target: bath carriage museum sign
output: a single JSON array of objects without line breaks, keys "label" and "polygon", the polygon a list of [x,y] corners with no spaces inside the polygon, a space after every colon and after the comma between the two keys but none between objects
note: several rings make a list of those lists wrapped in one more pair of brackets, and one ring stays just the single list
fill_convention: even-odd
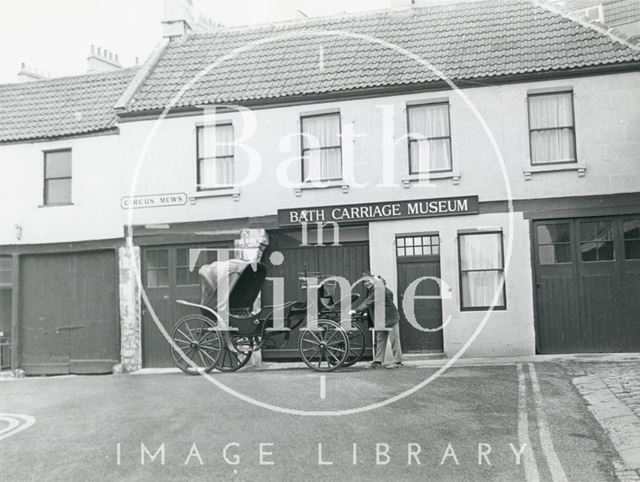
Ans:
[{"label": "bath carriage museum sign", "polygon": [[278,210],[278,222],[280,226],[294,226],[305,222],[309,223],[326,222],[349,223],[401,219],[406,218],[444,216],[470,214],[478,214],[478,196],[465,196],[461,197],[371,203],[292,209]]}]

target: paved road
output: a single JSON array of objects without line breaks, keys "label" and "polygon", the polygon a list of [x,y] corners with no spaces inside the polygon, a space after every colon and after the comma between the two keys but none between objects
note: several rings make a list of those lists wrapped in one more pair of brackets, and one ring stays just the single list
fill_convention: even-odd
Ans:
[{"label": "paved road", "polygon": [[[203,378],[176,374],[133,376],[77,377],[17,380],[0,383],[0,463],[2,480],[252,480],[423,480],[615,480],[613,465],[615,452],[560,366],[551,364],[490,367],[454,368],[411,396],[371,411],[334,417],[314,417],[276,413],[235,398]],[[323,394],[321,376],[307,370],[278,370],[215,375],[215,379],[244,394],[277,406],[300,410],[341,410],[384,401],[425,379],[435,371],[425,368],[406,368],[399,370],[352,370],[326,374]],[[35,417],[35,423],[21,432],[3,438],[19,420],[11,421],[7,414]],[[164,466],[161,451],[152,462],[150,454],[164,446]],[[515,453],[525,445],[519,464]]]}]

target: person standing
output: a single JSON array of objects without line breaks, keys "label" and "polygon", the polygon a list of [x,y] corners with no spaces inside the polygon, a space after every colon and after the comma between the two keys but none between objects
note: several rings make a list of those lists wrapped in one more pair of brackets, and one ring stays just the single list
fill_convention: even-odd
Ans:
[{"label": "person standing", "polygon": [[376,290],[384,289],[384,325],[387,330],[379,331],[375,331],[375,348],[374,359],[370,366],[372,368],[381,368],[384,361],[387,343],[388,338],[390,340],[394,362],[386,368],[400,368],[402,365],[402,354],[399,331],[399,313],[397,308],[393,301],[393,293],[386,285],[386,281],[381,276],[373,277],[368,273],[364,273],[364,283],[367,290],[366,296],[363,302],[350,312],[350,314],[359,313],[366,313],[374,325],[374,331],[376,325],[375,314],[375,296]]}]

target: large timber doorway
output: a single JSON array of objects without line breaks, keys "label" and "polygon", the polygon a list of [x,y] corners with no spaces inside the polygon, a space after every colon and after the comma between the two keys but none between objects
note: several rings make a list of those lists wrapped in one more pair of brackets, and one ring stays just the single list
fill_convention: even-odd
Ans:
[{"label": "large timber doorway", "polygon": [[536,301],[536,329],[537,349],[539,353],[622,352],[640,352],[640,216],[612,217],[569,219],[534,222]]}]

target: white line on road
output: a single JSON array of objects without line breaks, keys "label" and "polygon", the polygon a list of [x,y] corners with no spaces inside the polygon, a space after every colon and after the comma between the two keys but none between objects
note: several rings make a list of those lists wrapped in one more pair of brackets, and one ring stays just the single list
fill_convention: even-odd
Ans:
[{"label": "white line on road", "polygon": [[324,400],[326,396],[326,379],[325,375],[321,375],[320,378],[320,399]]},{"label": "white line on road", "polygon": [[527,482],[535,482],[539,481],[539,475],[535,455],[529,438],[528,425],[528,420],[526,392],[526,385],[525,374],[522,368],[522,364],[517,364],[518,382],[518,436],[520,447],[526,446],[523,459],[525,474]]},{"label": "white line on road", "polygon": [[542,397],[539,382],[535,368],[532,363],[528,363],[533,392],[538,424],[538,431],[543,452],[550,470],[553,482],[566,482],[567,480],[562,465],[554,448],[549,428],[547,423],[542,404]]},{"label": "white line on road", "polygon": [[19,414],[6,414],[0,413],[0,420],[4,421],[9,423],[9,427],[4,429],[0,433],[0,440],[16,434],[30,427],[35,423],[36,419],[32,416]]}]

